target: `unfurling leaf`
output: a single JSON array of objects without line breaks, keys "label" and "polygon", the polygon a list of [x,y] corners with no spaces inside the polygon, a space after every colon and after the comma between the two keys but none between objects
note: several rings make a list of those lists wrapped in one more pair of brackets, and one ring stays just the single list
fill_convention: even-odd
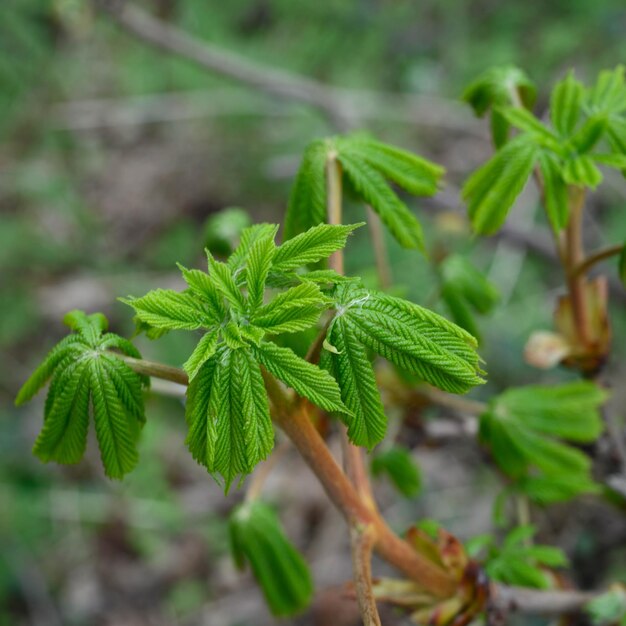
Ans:
[{"label": "unfurling leaf", "polygon": [[20,390],[16,399],[18,405],[28,402],[50,379],[50,385],[44,410],[44,425],[33,449],[34,454],[44,462],[52,461],[69,464],[80,462],[85,452],[91,409],[105,473],[112,478],[121,478],[135,467],[138,458],[136,445],[139,433],[145,421],[142,388],[148,384],[148,379],[137,374],[110,350],[116,350],[134,358],[140,358],[139,353],[129,341],[111,333],[105,333],[107,322],[102,314],[87,315],[81,311],[72,311],[64,319],[74,332],[57,344]]},{"label": "unfurling leaf", "polygon": [[313,142],[306,151],[292,191],[285,226],[285,236],[288,242],[296,235],[326,220],[326,196],[327,192],[326,165],[330,154],[334,155],[347,179],[361,200],[372,207],[399,243],[406,248],[423,248],[423,237],[421,227],[417,219],[389,184],[393,183],[415,195],[433,195],[437,190],[439,181],[444,171],[442,167],[399,148],[378,142],[362,133],[348,135],[332,137],[326,140]]},{"label": "unfurling leaf", "polygon": [[525,135],[521,135],[508,143],[466,181],[462,191],[463,198],[468,204],[469,215],[474,229],[477,233],[486,235],[495,233],[503,224],[510,208],[523,189],[531,174],[538,156],[539,148]]},{"label": "unfurling leaf", "polygon": [[259,501],[252,501],[239,506],[231,514],[229,526],[232,553],[237,566],[242,569],[248,562],[271,610],[275,616],[292,616],[302,611],[310,603],[313,593],[313,582],[308,566],[301,555],[286,536],[278,518],[271,507]]},{"label": "unfurling leaf", "polygon": [[488,314],[498,302],[499,296],[498,292],[494,285],[477,269],[465,258],[459,255],[450,255],[444,259],[440,266],[441,284],[441,295],[452,315],[453,321],[477,338],[479,334],[478,328],[472,314],[472,310],[482,314]]},{"label": "unfurling leaf", "polygon": [[372,460],[371,467],[373,476],[379,476],[386,474],[399,492],[408,498],[416,496],[420,491],[422,486],[421,475],[419,467],[412,458],[409,450],[402,446],[396,445],[391,448],[383,452],[376,454]]},{"label": "unfurling leaf", "polygon": [[[539,493],[540,486],[538,482],[545,477],[550,481],[577,478],[578,493],[585,492],[592,481],[589,473],[590,461],[583,452],[561,441],[590,442],[595,440],[602,431],[602,422],[598,409],[606,399],[606,393],[591,382],[578,382],[549,387],[533,386],[510,389],[491,401],[488,411],[480,417],[480,438],[490,449],[496,462],[504,472],[519,483],[518,487],[528,485],[530,489],[527,495],[531,497]],[[539,500],[549,499],[541,496]]]},{"label": "unfurling leaf", "polygon": [[558,232],[567,226],[569,219],[569,209],[567,184],[563,177],[562,167],[557,157],[547,151],[542,151],[538,157],[538,162],[544,191],[543,195],[545,204],[545,209],[551,225],[554,231]]},{"label": "unfurling leaf", "polygon": [[483,559],[485,570],[491,579],[506,584],[543,589],[547,589],[553,586],[554,579],[546,568],[565,567],[568,563],[565,554],[559,549],[554,547],[527,543],[534,535],[537,530],[532,526],[518,526],[506,536],[502,543],[499,547],[492,536],[486,535],[476,537],[468,543],[468,551],[474,555],[485,552]]},{"label": "unfurling leaf", "polygon": [[517,104],[518,97],[525,109],[531,109],[536,99],[536,86],[521,69],[511,66],[491,68],[479,77],[465,89],[462,98],[471,105],[475,112],[480,118],[491,110],[491,126],[493,139],[496,148],[500,148],[508,141],[509,131],[509,122],[502,114],[499,108]]},{"label": "unfurling leaf", "polygon": [[581,107],[585,90],[583,85],[579,81],[575,79],[573,72],[569,72],[565,79],[557,83],[552,92],[550,103],[550,113],[552,124],[561,136],[567,137],[572,133],[577,123],[581,113]]}]

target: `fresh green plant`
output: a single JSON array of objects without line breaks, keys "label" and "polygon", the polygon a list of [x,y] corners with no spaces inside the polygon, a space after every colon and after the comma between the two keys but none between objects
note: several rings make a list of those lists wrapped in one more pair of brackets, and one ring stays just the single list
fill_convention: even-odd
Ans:
[{"label": "fresh green plant", "polygon": [[[217,260],[208,249],[206,270],[180,267],[186,290],[155,289],[140,297],[121,298],[134,310],[137,329],[154,340],[173,330],[195,331],[200,339],[181,369],[143,360],[131,342],[108,332],[103,315],[72,312],[65,319],[73,332],[56,346],[18,394],[17,404],[26,402],[50,380],[42,430],[34,451],[44,461],[77,463],[84,454],[89,421],[92,414],[106,475],[120,479],[137,464],[137,440],[145,421],[142,392],[151,376],[186,385],[187,446],[191,454],[227,492],[234,484],[238,487],[274,449],[274,428],[282,430],[311,468],[349,525],[357,599],[366,624],[379,624],[375,599],[392,601],[408,609],[417,622],[463,624],[474,618],[505,583],[545,589],[557,585],[545,568],[565,566],[566,560],[558,549],[531,545],[530,504],[543,505],[602,490],[592,479],[590,458],[573,444],[593,443],[603,431],[599,411],[608,394],[594,381],[507,389],[484,405],[455,398],[484,383],[472,311],[487,313],[497,304],[497,292],[478,270],[453,254],[437,260],[442,296],[458,325],[413,302],[365,286],[361,278],[344,274],[343,251],[359,224],[343,225],[343,190],[371,209],[402,247],[429,252],[420,223],[396,190],[422,197],[437,193],[444,168],[364,134],[348,134],[315,141],[306,150],[290,196],[282,242],[277,244],[278,224],[256,224],[243,229],[233,250],[232,233],[219,237],[226,260]],[[608,353],[608,315],[600,281],[585,278],[595,261],[622,252],[623,245],[585,258],[581,240],[582,198],[602,180],[596,164],[626,170],[623,69],[602,73],[593,88],[586,88],[570,74],[556,86],[551,99],[551,128],[528,111],[535,98],[535,87],[521,71],[509,68],[493,71],[470,87],[465,96],[479,114],[491,113],[496,155],[468,178],[463,190],[473,228],[482,235],[497,231],[529,178],[535,174],[566,276],[568,295],[560,300],[556,318],[561,349],[556,360],[589,376],[597,375]],[[440,527],[431,533],[414,526],[403,540],[390,529],[376,506],[363,456],[387,436],[388,417],[376,373],[379,358],[389,362],[393,387],[421,384],[433,402],[461,410],[469,406],[479,418],[479,437],[506,481],[505,495],[514,494],[519,516],[500,548],[491,537],[474,541],[488,551],[483,569],[470,558],[459,541]],[[249,563],[275,615],[291,615],[305,608],[312,596],[311,578],[303,558],[289,542],[273,509],[258,499],[265,473],[259,472],[249,481],[246,501],[232,513],[230,526],[233,554],[239,567]],[[372,473],[387,474],[405,496],[417,495],[421,477],[405,447],[391,445],[374,455]],[[333,418],[343,441],[345,471],[339,467],[321,434],[319,414]],[[373,549],[406,577],[372,582],[370,561]],[[284,344],[288,335],[311,336],[304,357]],[[375,216],[368,213],[371,228],[376,228]]]}]

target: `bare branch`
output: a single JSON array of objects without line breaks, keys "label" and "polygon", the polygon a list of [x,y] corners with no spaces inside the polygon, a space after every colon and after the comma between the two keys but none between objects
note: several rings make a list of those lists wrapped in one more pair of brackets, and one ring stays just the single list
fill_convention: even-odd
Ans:
[{"label": "bare branch", "polygon": [[596,592],[592,592],[573,590],[541,590],[498,584],[492,584],[489,610],[498,613],[505,613],[516,612],[526,614],[535,614],[548,616],[553,615],[558,615],[580,611],[588,603],[600,594]]},{"label": "bare branch", "polygon": [[343,130],[353,127],[364,119],[391,119],[411,124],[423,124],[449,129],[466,134],[485,135],[482,127],[463,104],[448,99],[422,95],[398,94],[362,90],[347,90],[331,86],[291,72],[258,64],[196,38],[128,3],[117,0],[93,0],[96,7],[105,12],[123,29],[156,48],[187,59],[210,71],[235,80],[264,93],[308,105],[321,111],[336,128]]}]

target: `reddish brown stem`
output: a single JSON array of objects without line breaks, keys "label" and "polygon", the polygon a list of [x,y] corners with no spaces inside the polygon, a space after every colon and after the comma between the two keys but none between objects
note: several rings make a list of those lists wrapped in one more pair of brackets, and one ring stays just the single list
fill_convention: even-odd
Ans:
[{"label": "reddish brown stem", "polygon": [[570,187],[570,219],[566,233],[567,275],[568,287],[570,295],[573,317],[579,339],[583,346],[589,345],[590,337],[589,315],[585,291],[586,279],[584,275],[578,275],[574,273],[575,268],[582,263],[584,255],[582,240],[582,223],[585,194],[584,188]]},{"label": "reddish brown stem", "polygon": [[438,597],[447,597],[455,593],[456,583],[444,571],[416,551],[405,541],[393,533],[381,516],[364,503],[350,481],[334,459],[325,443],[309,419],[307,407],[302,405],[288,413],[274,415],[275,422],[287,435],[320,481],[328,496],[345,518],[349,525],[371,527],[374,534],[374,549],[382,557],[429,592]]}]

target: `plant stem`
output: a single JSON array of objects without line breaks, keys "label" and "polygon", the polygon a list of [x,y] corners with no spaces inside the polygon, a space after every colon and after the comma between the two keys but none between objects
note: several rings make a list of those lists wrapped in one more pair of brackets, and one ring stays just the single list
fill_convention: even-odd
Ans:
[{"label": "plant stem", "polygon": [[434,404],[447,408],[462,414],[479,416],[487,410],[488,406],[486,403],[468,399],[450,394],[433,387],[420,387],[417,392],[426,397]]},{"label": "plant stem", "polygon": [[585,193],[584,189],[571,186],[570,191],[570,220],[567,228],[566,235],[567,280],[570,296],[570,302],[574,321],[580,343],[584,346],[588,345],[590,338],[589,315],[585,290],[586,280],[584,275],[574,275],[574,269],[582,263],[584,255],[582,240],[582,222]]},{"label": "plant stem", "polygon": [[373,546],[375,539],[373,526],[352,526],[350,530],[350,538],[355,588],[359,607],[364,626],[382,626],[377,607],[372,585],[371,568],[371,559]]},{"label": "plant stem", "polygon": [[392,284],[392,277],[387,248],[384,236],[384,230],[379,217],[368,204],[367,209],[367,219],[374,252],[379,286],[384,291],[388,290]]},{"label": "plant stem", "polygon": [[274,415],[274,420],[290,439],[319,480],[326,492],[329,498],[342,514],[350,526],[358,525],[374,527],[375,537],[374,549],[386,560],[429,592],[439,597],[446,597],[454,593],[456,584],[442,569],[417,552],[405,541],[393,533],[377,512],[371,510],[362,500],[352,484],[333,457],[325,443],[309,419],[307,405],[301,405],[285,414],[278,412]]},{"label": "plant stem", "polygon": [[[370,483],[365,466],[362,449],[354,445],[349,441],[345,427],[341,427],[341,434],[342,452],[344,460],[344,467],[348,476],[367,505],[375,511],[376,507]],[[342,170],[335,151],[330,151],[327,157],[326,166],[327,192],[327,218],[329,224],[340,225],[342,221]],[[338,250],[330,257],[329,266],[339,274],[344,274],[344,259],[342,250]]]},{"label": "plant stem", "polygon": [[[327,155],[326,166],[327,198],[327,220],[330,225],[341,225],[342,221],[342,170],[341,165],[337,159],[337,153],[333,150]],[[339,249],[331,255],[328,266],[339,274],[344,274],[343,251]]]},{"label": "plant stem", "polygon": [[156,362],[130,357],[116,352],[111,352],[118,358],[123,361],[139,374],[154,377],[187,386],[189,382],[187,373],[181,369]]},{"label": "plant stem", "polygon": [[616,245],[609,246],[590,255],[576,266],[572,271],[572,277],[576,278],[585,274],[595,265],[613,256],[620,255],[624,248],[624,244],[614,244]]}]

